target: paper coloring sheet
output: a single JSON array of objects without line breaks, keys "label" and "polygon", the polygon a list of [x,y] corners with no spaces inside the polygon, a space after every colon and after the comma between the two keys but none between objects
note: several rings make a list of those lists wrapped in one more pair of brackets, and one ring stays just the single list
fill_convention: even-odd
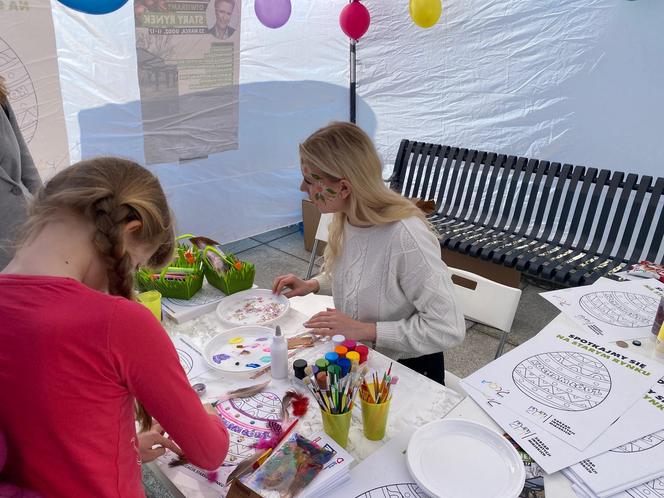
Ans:
[{"label": "paper coloring sheet", "polygon": [[504,406],[498,397],[483,394],[468,385],[465,381],[461,382],[470,397],[478,403],[496,423],[501,426],[547,473],[552,473],[573,465],[583,460],[600,454],[654,432],[664,430],[664,379],[660,379],[647,393],[590,445],[584,450],[579,450],[564,442],[547,431],[543,430],[524,417],[519,416]]},{"label": "paper coloring sheet", "polygon": [[608,343],[601,343],[594,337],[549,324],[535,337],[477,371],[465,379],[466,384],[484,394],[500,400],[502,404],[520,417],[524,417],[579,450],[585,449],[617,419],[648,391],[655,381],[664,375],[664,365],[644,357],[637,356]]},{"label": "paper coloring sheet", "polygon": [[664,293],[664,283],[653,279],[625,282],[619,282],[601,278],[594,285],[559,290],[541,293],[540,295],[570,317],[588,332],[601,337],[606,341],[628,340],[649,336],[660,300]]}]

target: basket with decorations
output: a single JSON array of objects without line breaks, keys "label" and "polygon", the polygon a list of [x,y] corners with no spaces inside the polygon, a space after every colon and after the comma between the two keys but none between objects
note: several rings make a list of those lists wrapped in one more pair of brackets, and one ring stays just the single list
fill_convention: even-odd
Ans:
[{"label": "basket with decorations", "polygon": [[201,250],[193,244],[188,244],[180,241],[193,237],[190,233],[177,237],[177,241],[175,257],[168,266],[158,273],[148,268],[140,268],[136,274],[136,281],[138,288],[142,291],[157,290],[165,297],[188,300],[201,289],[204,276]]},{"label": "basket with decorations", "polygon": [[228,295],[244,290],[250,289],[253,285],[255,274],[255,266],[251,263],[247,261],[241,261],[235,255],[231,253],[226,254],[218,248],[219,243],[205,237],[196,237],[191,239],[192,243],[202,251],[203,270],[206,278],[210,284]]}]

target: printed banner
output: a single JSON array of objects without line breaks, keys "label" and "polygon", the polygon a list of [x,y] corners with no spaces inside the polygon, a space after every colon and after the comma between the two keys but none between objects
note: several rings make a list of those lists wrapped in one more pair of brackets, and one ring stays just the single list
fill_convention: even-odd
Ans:
[{"label": "printed banner", "polygon": [[0,0],[0,75],[4,77],[9,93],[9,100],[31,154],[43,179],[50,178],[59,170],[69,165],[69,152],[59,79],[55,39],[50,2],[46,0]]},{"label": "printed banner", "polygon": [[138,76],[140,89],[146,163],[151,164],[193,159],[238,147],[239,57],[241,2],[234,0],[135,0],[134,6]]}]

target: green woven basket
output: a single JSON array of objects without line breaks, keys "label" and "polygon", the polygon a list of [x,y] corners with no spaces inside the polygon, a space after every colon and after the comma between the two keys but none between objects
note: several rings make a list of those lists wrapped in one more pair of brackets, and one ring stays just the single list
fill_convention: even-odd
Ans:
[{"label": "green woven basket", "polygon": [[[147,268],[140,268],[136,274],[136,283],[140,291],[157,290],[165,297],[188,300],[201,289],[204,277],[201,251],[195,246],[177,242],[176,256],[169,266],[163,269],[157,278],[155,272]],[[172,280],[165,278],[170,266],[189,271],[182,280]],[[176,241],[193,237],[190,233],[177,237]]]},{"label": "green woven basket", "polygon": [[[225,256],[213,246],[207,246],[203,251],[203,270],[206,278],[210,284],[228,295],[244,290],[250,289],[253,285],[255,274],[255,267],[252,263],[244,261],[240,261],[236,256],[230,253]],[[213,252],[223,259],[230,268],[226,271],[217,272],[209,262],[206,256],[209,251]],[[236,268],[237,262],[241,265],[240,269]]]}]

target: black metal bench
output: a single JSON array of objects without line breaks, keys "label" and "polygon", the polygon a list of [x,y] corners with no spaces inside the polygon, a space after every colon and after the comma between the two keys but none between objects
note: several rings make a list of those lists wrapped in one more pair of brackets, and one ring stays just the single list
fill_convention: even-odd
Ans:
[{"label": "black metal bench", "polygon": [[662,264],[662,240],[664,236],[664,179],[619,172],[448,146],[402,140],[389,186],[404,196],[436,201],[436,212],[428,218],[438,230],[442,248],[501,264],[537,278],[568,286],[589,284],[602,276],[644,259]]}]

